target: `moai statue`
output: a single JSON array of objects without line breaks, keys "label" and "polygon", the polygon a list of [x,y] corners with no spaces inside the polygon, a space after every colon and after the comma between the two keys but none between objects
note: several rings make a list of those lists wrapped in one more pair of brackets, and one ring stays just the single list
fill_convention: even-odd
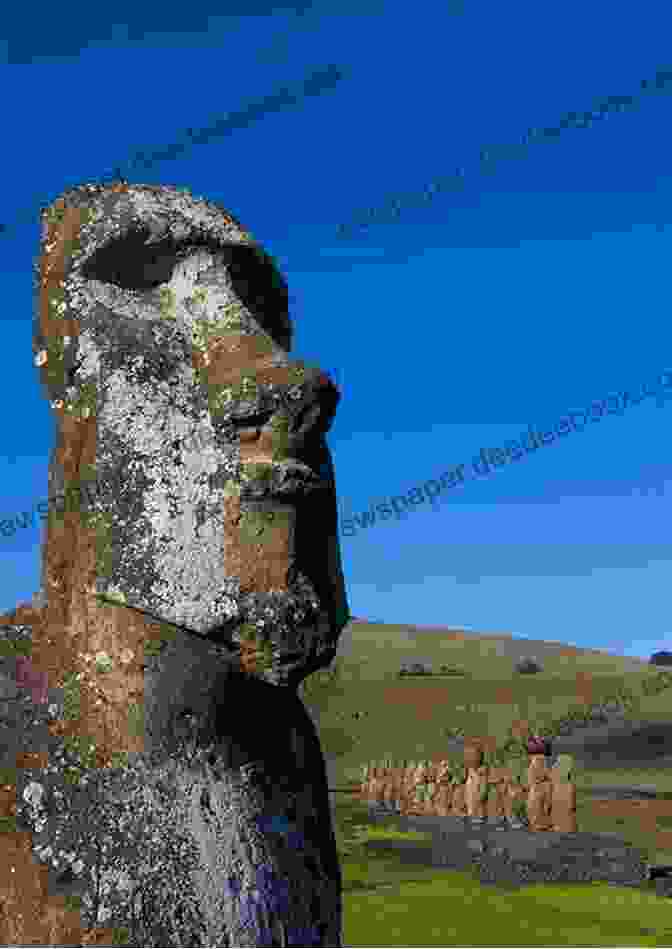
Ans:
[{"label": "moai statue", "polygon": [[[17,836],[2,835],[0,905],[13,901],[11,919],[0,915],[0,943],[71,945],[73,919],[80,926],[74,944],[110,943],[112,933],[131,946],[341,946],[341,877],[330,810],[325,765],[316,730],[296,690],[303,678],[332,661],[349,614],[341,566],[334,476],[325,437],[335,414],[339,393],[320,370],[292,360],[287,287],[270,258],[231,214],[180,189],[120,183],[72,188],[43,213],[41,253],[36,266],[35,363],[56,418],[57,438],[49,469],[49,509],[43,552],[42,590],[22,679],[32,690],[32,717],[2,761],[16,768]],[[42,905],[27,883],[40,873]],[[11,877],[7,857],[8,838],[13,840]]]},{"label": "moai statue", "polygon": [[421,814],[425,811],[424,803],[425,787],[428,771],[428,762],[425,760],[418,762],[413,772],[412,784],[413,792],[411,800],[411,805],[412,811]]},{"label": "moai statue", "polygon": [[552,770],[546,765],[546,760],[550,753],[551,747],[549,741],[539,736],[531,736],[528,742],[528,750],[529,760],[527,782],[529,789],[527,804],[527,813],[530,830],[535,831],[541,831],[550,830],[552,826],[552,785],[551,780]]},{"label": "moai statue", "polygon": [[436,781],[437,785],[436,800],[436,815],[442,817],[446,817],[450,815],[453,792],[453,788],[451,781],[454,770],[454,764],[449,760],[445,759],[440,761],[437,767]]}]

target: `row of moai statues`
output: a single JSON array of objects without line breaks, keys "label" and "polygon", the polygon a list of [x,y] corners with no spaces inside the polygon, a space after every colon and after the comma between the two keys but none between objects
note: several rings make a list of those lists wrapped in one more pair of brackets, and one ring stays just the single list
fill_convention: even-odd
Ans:
[{"label": "row of moai statues", "polygon": [[370,768],[362,787],[362,798],[403,815],[471,818],[477,820],[504,820],[512,826],[521,828],[526,825],[518,818],[524,805],[527,830],[536,831],[576,832],[576,786],[573,781],[571,756],[561,755],[551,768],[542,749],[535,749],[528,754],[527,765],[517,771],[511,767],[484,765],[484,749],[476,744],[465,746],[464,765],[460,774],[453,761],[444,760],[437,763],[424,761]]}]

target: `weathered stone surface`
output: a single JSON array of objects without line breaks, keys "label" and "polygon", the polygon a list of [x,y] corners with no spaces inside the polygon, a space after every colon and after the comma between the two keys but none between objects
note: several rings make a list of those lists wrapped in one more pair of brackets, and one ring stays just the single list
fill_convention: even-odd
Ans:
[{"label": "weathered stone surface", "polygon": [[[12,851],[13,876],[1,890],[0,942],[61,945],[110,940],[121,926],[128,946],[341,945],[341,882],[322,754],[315,728],[295,689],[304,677],[332,660],[348,613],[339,552],[334,478],[326,437],[339,396],[323,372],[289,360],[291,337],[285,285],[271,260],[225,210],[173,188],[119,185],[72,188],[45,213],[36,279],[35,362],[57,418],[57,442],[49,467],[50,509],[43,550],[42,590],[30,610],[0,618],[8,631],[29,630],[29,656],[12,657],[8,678],[19,690],[24,717],[8,723],[3,763],[15,773],[17,830],[0,838]],[[64,908],[64,895],[81,897],[81,914]],[[43,890],[16,881],[38,876]]]}]

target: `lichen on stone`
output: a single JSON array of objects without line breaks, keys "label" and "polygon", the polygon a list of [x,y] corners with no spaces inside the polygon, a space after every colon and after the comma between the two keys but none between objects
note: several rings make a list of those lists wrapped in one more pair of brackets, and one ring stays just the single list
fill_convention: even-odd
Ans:
[{"label": "lichen on stone", "polygon": [[242,512],[239,526],[241,543],[256,544],[261,542],[269,529],[276,527],[284,521],[286,525],[291,518],[290,513],[281,511],[258,511],[250,510]]},{"label": "lichen on stone", "polygon": [[110,586],[106,589],[105,594],[101,594],[101,599],[114,603],[117,603],[123,605],[126,603],[126,596],[122,591],[118,590],[113,586]]},{"label": "lichen on stone", "polygon": [[82,381],[75,390],[75,394],[72,398],[65,401],[65,410],[70,414],[83,418],[91,417],[96,411],[97,387],[95,383],[91,381]]},{"label": "lichen on stone", "polygon": [[109,673],[113,667],[113,660],[105,651],[99,651],[95,657],[96,671],[102,674]]},{"label": "lichen on stone", "polygon": [[197,287],[193,292],[191,298],[192,302],[197,305],[205,305],[208,299],[208,293],[207,289],[202,287]]},{"label": "lichen on stone", "polygon": [[226,412],[230,405],[238,401],[255,401],[258,396],[258,387],[253,375],[245,375],[236,386],[207,383],[208,399],[209,408],[213,415],[220,415]]},{"label": "lichen on stone", "polygon": [[130,704],[128,712],[129,726],[129,734],[136,737],[143,737],[144,733],[144,710],[142,704],[137,702]]},{"label": "lichen on stone", "polygon": [[170,641],[174,640],[177,634],[175,629],[166,623],[159,624],[159,636],[145,640],[144,647],[145,655],[159,655]]},{"label": "lichen on stone", "polygon": [[229,498],[239,498],[241,493],[241,485],[233,479],[229,479],[224,482],[223,489],[222,488],[224,497]]},{"label": "lichen on stone", "polygon": [[65,736],[63,743],[66,752],[73,761],[65,768],[64,779],[71,784],[79,784],[85,774],[96,766],[96,743],[94,739],[87,736],[75,735],[73,736]]},{"label": "lichen on stone", "polygon": [[214,415],[222,415],[234,401],[234,388],[229,386],[208,384],[208,405],[210,412]]},{"label": "lichen on stone", "polygon": [[42,363],[46,366],[46,374],[47,384],[57,390],[64,388],[65,384],[65,370],[64,357],[65,345],[63,336],[53,336],[47,341],[46,356]]},{"label": "lichen on stone", "polygon": [[96,530],[96,571],[99,578],[110,577],[112,570],[112,557],[113,553],[112,540],[112,515],[97,511],[93,511],[87,515],[84,524],[85,528]]},{"label": "lichen on stone", "polygon": [[273,475],[273,470],[271,465],[267,463],[262,462],[258,463],[249,463],[241,465],[241,475],[244,481],[268,481],[272,479]]},{"label": "lichen on stone", "polygon": [[305,369],[301,366],[292,366],[289,371],[290,381],[293,385],[302,384],[305,380]]},{"label": "lichen on stone", "polygon": [[167,287],[162,287],[159,292],[160,305],[159,307],[161,316],[168,319],[176,318],[176,299],[175,292],[171,289]]},{"label": "lichen on stone", "polygon": [[[230,334],[240,332],[244,327],[243,316],[245,311],[239,301],[233,301],[218,308],[218,317],[214,320],[204,317],[194,320],[192,327],[192,342],[195,348],[202,352],[206,351],[213,340],[224,337]],[[198,295],[196,301],[204,305],[207,301],[207,293],[203,288],[199,293],[198,289],[194,294],[194,298]]]},{"label": "lichen on stone", "polygon": [[64,718],[67,720],[76,720],[80,718],[81,702],[81,689],[80,685],[81,673],[72,672],[65,675],[62,687],[64,694]]},{"label": "lichen on stone", "polygon": [[283,461],[288,457],[289,449],[289,441],[290,419],[289,415],[285,412],[278,411],[272,419],[270,424],[272,435],[272,457],[274,462]]}]

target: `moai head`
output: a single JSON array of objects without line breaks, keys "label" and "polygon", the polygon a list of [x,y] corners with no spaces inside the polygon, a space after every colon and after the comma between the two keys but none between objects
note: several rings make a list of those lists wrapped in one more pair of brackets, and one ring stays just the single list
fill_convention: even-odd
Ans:
[{"label": "moai head", "polygon": [[[286,285],[271,258],[228,212],[175,187],[118,184],[73,187],[42,213],[41,253],[36,269],[35,363],[57,419],[57,443],[50,466],[50,500],[77,497],[76,509],[97,538],[95,568],[86,579],[87,597],[136,611],[223,646],[245,670],[270,683],[296,686],[305,676],[334,659],[339,634],[349,619],[339,548],[334,477],[326,439],[340,395],[324,372],[289,358],[292,338]],[[60,593],[46,566],[55,528],[49,520],[42,593],[47,599]]]}]

